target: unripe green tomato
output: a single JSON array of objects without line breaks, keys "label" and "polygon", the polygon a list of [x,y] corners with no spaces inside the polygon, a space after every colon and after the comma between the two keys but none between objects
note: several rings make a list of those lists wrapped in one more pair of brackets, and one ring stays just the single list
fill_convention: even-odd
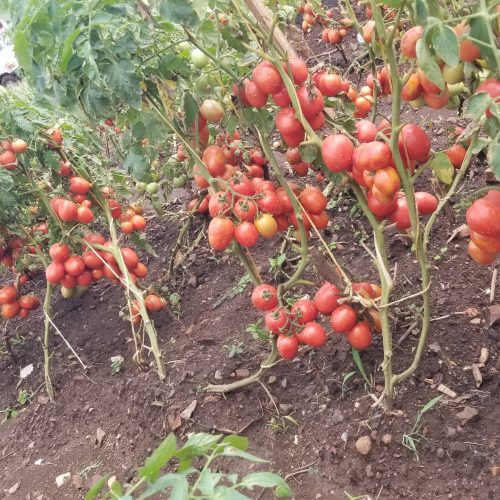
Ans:
[{"label": "unripe green tomato", "polygon": [[177,188],[181,188],[185,186],[187,179],[186,175],[183,174],[179,176],[174,178],[172,182],[173,183],[173,187]]},{"label": "unripe green tomato", "polygon": [[421,96],[416,99],[412,101],[409,101],[410,106],[411,105],[413,109],[419,109],[425,105],[425,102],[422,96]]},{"label": "unripe green tomato", "polygon": [[138,192],[138,193],[143,194],[146,192],[146,188],[147,184],[144,182],[139,182],[136,184],[136,188]]},{"label": "unripe green tomato", "polygon": [[159,179],[159,173],[155,171],[153,171],[149,173],[149,178],[150,182],[157,182]]},{"label": "unripe green tomato", "polygon": [[80,286],[80,285],[76,287],[76,294],[77,296],[81,295],[86,292],[89,287],[87,286]]},{"label": "unripe green tomato", "polygon": [[225,108],[228,108],[232,103],[232,99],[230,95],[228,94],[223,97],[222,102]]},{"label": "unripe green tomato", "polygon": [[156,182],[152,182],[146,185],[146,191],[151,194],[155,194],[158,192],[159,188],[159,184]]},{"label": "unripe green tomato", "polygon": [[458,96],[456,95],[454,96],[450,96],[448,103],[446,106],[447,109],[455,109],[459,106],[460,102],[460,100]]},{"label": "unripe green tomato", "polygon": [[450,98],[458,95],[466,91],[465,83],[461,82],[453,85],[448,85],[448,87],[447,87]]},{"label": "unripe green tomato", "polygon": [[197,94],[201,95],[205,95],[209,93],[211,89],[211,85],[209,76],[207,74],[203,74],[197,81],[195,84],[195,89]]},{"label": "unripe green tomato", "polygon": [[190,43],[186,41],[183,41],[177,45],[177,47],[180,52],[189,51],[190,51],[191,47]]},{"label": "unripe green tomato", "polygon": [[201,69],[202,69],[208,64],[209,60],[208,56],[205,55],[200,49],[196,48],[191,52],[191,61],[196,68]]},{"label": "unripe green tomato", "polygon": [[67,288],[63,286],[61,286],[61,296],[62,294],[63,298],[68,299],[74,297],[76,293],[76,289],[74,288]]},{"label": "unripe green tomato", "polygon": [[444,79],[446,83],[451,85],[459,83],[464,81],[465,76],[464,71],[464,64],[460,62],[457,66],[451,67],[445,64],[442,70],[442,74]]}]

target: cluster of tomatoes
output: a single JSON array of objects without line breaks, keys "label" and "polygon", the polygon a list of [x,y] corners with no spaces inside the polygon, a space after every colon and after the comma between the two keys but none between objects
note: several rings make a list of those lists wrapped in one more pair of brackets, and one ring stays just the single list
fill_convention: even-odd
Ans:
[{"label": "cluster of tomatoes", "polygon": [[[265,313],[264,318],[265,325],[269,332],[278,336],[277,347],[282,358],[291,360],[295,357],[301,344],[317,348],[324,346],[327,340],[327,335],[324,327],[316,321],[320,313],[330,317],[330,322],[334,331],[339,334],[345,334],[346,339],[351,346],[359,350],[367,349],[372,344],[372,329],[380,330],[380,319],[377,311],[372,309],[368,311],[374,326],[372,327],[368,321],[359,319],[357,310],[347,303],[347,297],[343,298],[340,290],[333,284],[326,281],[316,293],[313,300],[304,298],[296,301],[289,309],[279,304],[276,288],[268,284],[258,285],[253,291],[251,299],[254,307]],[[353,291],[366,298],[375,299],[380,296],[380,290],[378,286],[364,282],[353,284]]]},{"label": "cluster of tomatoes", "polygon": [[[385,120],[378,126],[367,120],[362,120],[356,123],[357,135],[359,146],[355,147],[349,138],[343,134],[330,135],[324,139],[322,146],[322,157],[327,168],[333,172],[346,172],[353,178],[356,183],[367,190],[367,200],[369,209],[380,220],[389,218],[401,230],[407,229],[411,226],[408,206],[404,194],[400,191],[401,181],[395,165],[390,147],[386,142],[375,140],[379,133],[385,134],[390,133],[390,124]],[[413,124],[405,124],[399,134],[398,143],[400,153],[406,168],[413,172],[416,164],[426,162],[429,157],[431,144],[429,138],[420,126]],[[434,196],[426,192],[417,192],[415,195],[417,207],[420,215],[428,215],[434,212],[438,203]]]},{"label": "cluster of tomatoes", "polygon": [[13,170],[17,168],[17,154],[22,154],[27,150],[28,146],[26,142],[22,139],[18,139],[11,141],[6,139],[1,141],[0,142],[0,148],[2,152],[0,154],[0,166],[8,170]]},{"label": "cluster of tomatoes", "polygon": [[119,216],[120,226],[122,232],[127,235],[131,234],[133,231],[140,232],[145,229],[147,224],[146,220],[143,215],[144,209],[142,205],[135,203],[130,207],[121,215]]},{"label": "cluster of tomatoes", "polygon": [[[70,247],[63,243],[55,243],[48,249],[52,262],[46,267],[46,278],[49,283],[62,285],[61,291],[64,297],[69,298],[75,294],[77,287],[87,287],[93,282],[106,278],[114,282],[118,282],[123,278],[115,258],[111,251],[102,251],[91,248],[92,244],[102,245],[111,249],[113,243],[107,240],[99,233],[90,233],[83,238],[88,244],[83,246],[81,255],[72,254]],[[140,261],[136,252],[128,247],[122,247],[120,250],[125,264],[129,272],[130,279],[134,282],[139,278],[145,278],[148,271],[146,266]]]},{"label": "cluster of tomatoes", "polygon": [[484,266],[492,264],[495,260],[498,253],[500,253],[500,191],[490,190],[487,194],[473,203],[466,212],[466,220],[470,230],[470,240],[467,251],[470,257],[477,263]]},{"label": "cluster of tomatoes", "polygon": [[[145,306],[149,313],[153,313],[158,312],[166,308],[168,302],[164,298],[152,293],[150,293],[145,297],[144,302]],[[130,311],[131,313],[131,320],[133,324],[138,324],[142,321],[142,317],[140,311],[139,305],[137,300],[133,300]]]},{"label": "cluster of tomatoes", "polygon": [[35,310],[40,306],[40,299],[34,295],[25,295],[18,297],[18,289],[14,286],[5,286],[0,289],[0,296],[1,316],[6,319],[10,319],[18,316],[21,318],[26,318],[29,314],[30,311]]}]

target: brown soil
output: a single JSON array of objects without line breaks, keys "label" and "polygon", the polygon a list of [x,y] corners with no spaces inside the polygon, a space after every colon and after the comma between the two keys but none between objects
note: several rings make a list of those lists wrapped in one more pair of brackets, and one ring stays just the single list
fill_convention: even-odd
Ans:
[{"label": "brown soil", "polygon": [[[199,247],[176,274],[177,290],[182,296],[179,318],[168,312],[155,315],[155,320],[167,369],[167,379],[160,383],[154,371],[142,372],[131,362],[133,351],[128,324],[118,316],[125,299],[120,288],[99,284],[80,297],[67,301],[58,296],[54,305],[54,321],[88,368],[85,374],[60,337],[53,335],[52,375],[57,397],[56,404],[48,404],[43,385],[42,316],[39,312],[25,321],[11,321],[7,326],[14,343],[15,362],[7,354],[0,356],[0,410],[16,406],[20,388],[37,392],[16,418],[0,425],[0,498],[19,480],[19,488],[8,499],[39,498],[82,498],[93,476],[112,472],[124,480],[131,479],[136,468],[170,430],[171,417],[195,400],[198,404],[192,416],[175,431],[180,438],[190,431],[241,432],[250,438],[252,452],[272,461],[272,469],[289,476],[296,499],[346,498],[345,493],[383,498],[498,498],[499,478],[491,474],[490,467],[499,464],[499,329],[489,329],[471,307],[480,310],[488,305],[492,268],[480,268],[467,258],[464,238],[446,243],[453,229],[463,222],[463,210],[453,224],[441,216],[434,230],[431,256],[433,317],[428,349],[416,375],[398,387],[395,411],[386,414],[373,400],[380,395],[382,347],[380,337],[362,356],[365,371],[375,382],[371,390],[357,373],[344,383],[345,375],[356,370],[344,339],[334,335],[324,348],[277,365],[263,379],[267,392],[259,383],[223,397],[201,392],[207,382],[234,381],[236,369],[254,371],[266,352],[266,344],[253,341],[245,328],[260,317],[250,304],[251,286],[233,297],[219,300],[237,284],[244,271],[235,259]],[[337,241],[336,255],[358,279],[378,281],[369,257],[358,241],[367,228],[361,217],[352,219],[348,216],[354,201],[345,194],[338,207],[331,211],[334,226],[325,233],[328,241]],[[418,271],[404,239],[393,234],[389,246],[391,266],[397,262],[397,297],[418,291]],[[163,221],[152,223],[148,235],[160,258],[151,260],[151,276],[157,280],[167,263],[178,232],[175,223]],[[446,397],[423,417],[416,454],[401,444],[411,432],[420,408],[438,394],[437,385],[443,384],[456,393],[456,398]],[[419,301],[402,302],[393,326],[396,342],[418,315]],[[410,365],[418,338],[411,333],[394,351],[397,369]],[[255,256],[264,276],[270,280],[268,259],[277,253],[277,241],[259,245]],[[446,128],[437,112],[427,120],[435,148],[446,143]],[[477,159],[465,189],[454,203],[482,184],[483,164]],[[481,348],[489,349],[489,359],[481,369],[482,384],[477,388],[470,367],[478,361]],[[359,436],[371,436],[373,446],[369,456],[360,455],[354,446]],[[316,54],[326,50],[316,28],[306,37]],[[478,409],[478,416],[463,425],[456,415],[467,406]],[[110,358],[119,354],[126,358],[121,373],[112,375]],[[69,471],[75,481],[57,489],[54,478]],[[32,362],[34,372],[19,385],[19,370]],[[228,347],[241,344],[244,352],[230,359]],[[418,121],[423,116],[406,109],[407,119]],[[107,433],[101,443],[95,442],[98,428]],[[41,278],[31,286],[42,292]],[[387,445],[382,438],[388,433],[392,441]],[[429,189],[429,182],[423,175],[422,186]],[[445,120],[454,120],[452,113],[444,113]],[[299,425],[295,425],[284,416],[291,415]]]}]

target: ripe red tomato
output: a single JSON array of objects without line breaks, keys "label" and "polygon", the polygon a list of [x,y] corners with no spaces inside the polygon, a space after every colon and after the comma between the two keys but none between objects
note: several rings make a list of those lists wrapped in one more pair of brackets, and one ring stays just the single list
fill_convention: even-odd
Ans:
[{"label": "ripe red tomato", "polygon": [[253,200],[240,199],[236,201],[234,207],[234,211],[235,215],[243,221],[254,221],[257,211],[257,206]]},{"label": "ripe red tomato", "polygon": [[376,199],[370,190],[367,195],[367,200],[369,208],[376,217],[380,220],[385,218],[394,211],[397,205],[398,198],[397,193],[394,193],[393,199],[386,203],[382,203]]},{"label": "ripe red tomato", "polygon": [[69,289],[73,288],[77,286],[77,277],[66,274],[60,283],[63,288],[67,288]]},{"label": "ripe red tomato", "polygon": [[278,188],[276,192],[281,201],[282,213],[289,213],[293,211],[293,207],[290,199],[284,188],[280,187],[281,188]]},{"label": "ripe red tomato", "polygon": [[325,345],[327,340],[326,332],[323,327],[319,324],[315,322],[308,322],[300,332],[296,333],[296,337],[300,344],[305,344],[314,347],[321,347]]},{"label": "ripe red tomato", "polygon": [[[244,94],[245,98],[249,105],[255,108],[260,108],[265,106],[267,102],[268,97],[266,93],[263,93],[253,81],[246,78],[243,83]],[[242,94],[239,96],[242,97]]]},{"label": "ripe red tomato", "polygon": [[117,219],[121,216],[122,212],[122,208],[121,205],[115,200],[111,199],[109,200],[108,201],[108,205],[110,209],[112,218]]},{"label": "ripe red tomato", "polygon": [[91,233],[82,238],[86,241],[91,244],[97,244],[104,245],[106,242],[105,238],[100,234],[96,233]]},{"label": "ripe red tomato", "polygon": [[17,297],[17,289],[13,286],[6,286],[1,289],[0,290],[0,305],[6,304],[15,301]]},{"label": "ripe red tomato", "polygon": [[438,205],[438,201],[435,196],[427,192],[416,192],[415,195],[416,204],[419,212],[422,215],[430,215],[436,210]]},{"label": "ripe red tomato", "polygon": [[72,276],[78,276],[85,271],[85,264],[83,260],[80,256],[71,256],[64,262],[64,266],[66,273]]},{"label": "ripe red tomato", "polygon": [[334,73],[324,73],[319,79],[319,88],[323,95],[331,97],[335,96],[340,93],[341,89],[341,79],[339,75]]},{"label": "ripe red tomato", "polygon": [[417,73],[413,73],[409,78],[406,84],[403,86],[401,96],[403,100],[407,101],[412,101],[418,98],[422,93],[423,89],[420,83],[419,77]]},{"label": "ripe red tomato", "polygon": [[334,331],[338,333],[344,333],[351,329],[356,323],[357,319],[356,310],[355,312],[354,308],[347,304],[342,304],[333,311],[330,319],[331,325]]},{"label": "ripe red tomato", "polygon": [[500,236],[500,203],[496,203],[489,199],[484,197],[475,201],[469,208],[466,213],[466,220],[471,230],[482,235],[489,236]]},{"label": "ripe red tomato", "polygon": [[131,218],[130,222],[131,222],[135,231],[142,231],[146,226],[146,221],[144,217],[140,215],[136,215]]},{"label": "ripe red tomato", "polygon": [[375,292],[371,284],[367,282],[358,282],[352,284],[352,288],[354,292],[361,296],[365,298],[375,298]]},{"label": "ripe red tomato", "polygon": [[86,268],[91,269],[100,269],[104,265],[102,252],[95,250],[89,250],[82,253],[82,258],[85,264]]},{"label": "ripe red tomato", "polygon": [[307,118],[309,118],[319,114],[323,110],[324,106],[324,100],[323,96],[321,92],[315,85],[311,86],[303,86],[298,89],[297,94],[298,100],[300,104],[303,115]]},{"label": "ripe red tomato", "polygon": [[454,168],[459,169],[461,166],[464,159],[466,155],[467,151],[461,144],[454,144],[447,149],[446,152],[447,155]]},{"label": "ripe red tomato", "polygon": [[291,103],[291,99],[285,86],[281,90],[271,95],[274,102],[277,106],[283,107],[287,106]]},{"label": "ripe red tomato", "polygon": [[435,94],[424,92],[422,96],[426,105],[433,109],[440,109],[444,107],[448,104],[449,100],[449,96],[447,88],[438,94]]},{"label": "ripe red tomato", "polygon": [[274,217],[275,220],[277,225],[277,230],[278,232],[282,232],[288,229],[290,223],[286,215],[282,214],[281,214]]},{"label": "ripe red tomato", "polygon": [[298,164],[301,160],[300,152],[299,152],[298,148],[291,148],[286,150],[285,156],[286,160],[292,165]]},{"label": "ripe red tomato", "polygon": [[52,284],[56,284],[60,282],[66,275],[66,271],[63,263],[59,262],[53,262],[47,266],[46,271],[46,278],[48,282]]},{"label": "ripe red tomato", "polygon": [[84,272],[80,274],[77,278],[77,285],[79,286],[86,287],[88,286],[92,283],[93,279],[92,275],[90,271],[84,271]]},{"label": "ripe red tomato", "polygon": [[281,200],[276,191],[264,190],[262,193],[262,197],[256,199],[257,204],[262,211],[269,213],[273,215],[279,215],[282,211],[282,207]]},{"label": "ripe red tomato", "polygon": [[[16,156],[14,152],[7,150],[0,154],[0,165],[1,165],[10,170],[11,170],[16,167]],[[13,167],[13,168],[9,168],[9,167]]]},{"label": "ripe red tomato", "polygon": [[268,311],[276,307],[278,303],[277,292],[276,288],[268,284],[262,284],[255,287],[252,293],[251,300],[255,308],[262,311]]},{"label": "ripe red tomato", "polygon": [[399,175],[397,171],[394,167],[387,167],[376,171],[374,179],[373,187],[377,189],[386,195],[392,195],[396,192],[401,188],[401,181]]},{"label": "ripe red tomato", "polygon": [[56,213],[62,221],[67,222],[73,221],[77,219],[77,208],[76,204],[72,201],[64,199],[60,201],[57,207],[58,209]]},{"label": "ripe red tomato", "polygon": [[289,329],[290,324],[288,314],[286,310],[282,308],[277,307],[266,312],[264,319],[266,327],[269,331],[275,334],[281,334],[286,333]]},{"label": "ripe red tomato", "polygon": [[314,302],[319,312],[325,315],[330,315],[338,306],[338,300],[341,295],[340,290],[334,285],[326,281],[316,293],[314,298]]},{"label": "ripe red tomato", "polygon": [[299,324],[305,324],[315,320],[318,314],[318,310],[315,305],[314,301],[307,299],[300,299],[293,304],[291,308],[291,317]]},{"label": "ripe red tomato", "polygon": [[425,161],[430,151],[431,145],[429,137],[419,125],[413,124],[406,124],[402,129],[399,135],[398,141],[398,145],[401,156],[408,161],[413,160],[418,162]]},{"label": "ripe red tomato", "polygon": [[295,174],[300,177],[305,177],[308,173],[309,169],[311,166],[309,163],[305,162],[300,162],[293,165],[292,164],[292,169]]},{"label": "ripe red tomato", "polygon": [[285,359],[290,360],[294,359],[298,352],[299,343],[295,336],[291,336],[279,335],[277,342],[277,348],[279,353],[281,357]]},{"label": "ripe red tomato", "polygon": [[459,56],[461,61],[468,62],[472,62],[481,57],[480,49],[475,43],[468,39],[468,34],[470,30],[470,26],[468,25],[466,19],[460,23],[453,28],[460,41],[459,50]]},{"label": "ripe red tomato", "polygon": [[246,165],[245,167],[247,171],[247,175],[252,178],[261,178],[261,180],[264,176],[264,171],[262,166],[255,164],[251,164],[253,165]]},{"label": "ripe red tomato", "polygon": [[144,301],[146,308],[149,312],[157,312],[165,308],[167,304],[165,299],[158,296],[154,294],[149,294],[145,299]]},{"label": "ripe red tomato", "polygon": [[225,171],[226,165],[225,157],[224,152],[219,146],[213,145],[209,145],[205,150],[202,156],[202,160],[205,166],[211,175],[215,177],[223,175]]},{"label": "ripe red tomato", "polygon": [[7,303],[2,305],[1,308],[1,314],[3,318],[8,319],[14,318],[18,313],[20,309],[19,303],[16,300],[15,302]]},{"label": "ripe red tomato", "polygon": [[[487,92],[494,102],[497,103],[500,101],[500,80],[492,78],[490,78],[483,81],[478,87],[476,91],[477,93],[482,92]],[[487,108],[486,113],[486,117],[492,117],[492,112]]]},{"label": "ripe red tomato", "polygon": [[355,166],[360,169],[372,171],[378,170],[393,165],[392,153],[387,143],[378,141],[374,141],[362,144],[354,150],[352,160]]},{"label": "ripe red tomato", "polygon": [[467,251],[470,257],[477,263],[481,265],[485,266],[489,265],[493,263],[496,257],[496,253],[487,251],[479,247],[471,240],[468,245]]},{"label": "ripe red tomato", "polygon": [[134,229],[133,226],[132,222],[128,221],[122,221],[120,227],[122,232],[127,235],[132,233]]},{"label": "ripe red tomato", "polygon": [[307,79],[309,75],[308,69],[306,63],[300,58],[293,57],[283,63],[283,67],[286,72],[290,77],[290,69],[292,79],[295,85],[302,85]]},{"label": "ripe red tomato", "polygon": [[335,135],[329,135],[324,139],[321,150],[324,163],[329,170],[335,172],[339,172],[347,170],[352,166],[352,158],[354,150],[354,146],[348,137],[342,134],[337,134]]},{"label": "ripe red tomato", "polygon": [[422,37],[424,30],[423,26],[414,26],[404,33],[401,39],[400,50],[403,55],[409,59],[416,59],[416,45],[418,40]]},{"label": "ripe red tomato", "polygon": [[346,338],[350,345],[354,348],[358,350],[362,350],[366,349],[371,346],[372,342],[372,331],[367,321],[358,321],[346,334]]},{"label": "ripe red tomato", "polygon": [[51,129],[47,131],[47,132],[50,137],[52,141],[58,144],[62,144],[63,140],[63,138],[62,133],[60,129],[54,128],[56,129]]},{"label": "ripe red tomato", "polygon": [[355,123],[356,131],[356,137],[360,143],[368,143],[374,141],[376,137],[378,132],[376,127],[371,121],[364,119],[365,120],[360,120]]},{"label": "ripe red tomato", "polygon": [[328,227],[329,219],[327,212],[324,211],[318,214],[310,213],[308,213],[308,214],[311,220],[311,226],[313,225],[319,230],[326,229],[324,228]]},{"label": "ripe red tomato", "polygon": [[396,207],[390,215],[390,219],[392,223],[396,223],[398,230],[404,230],[410,228],[411,224],[407,202],[405,196],[401,194],[398,198]]},{"label": "ripe red tomato", "polygon": [[226,215],[230,211],[232,204],[232,196],[230,192],[221,191],[214,194],[210,199],[208,203],[208,209],[209,213],[212,218],[216,217],[219,215]]},{"label": "ripe red tomato", "polygon": [[301,134],[305,133],[301,123],[296,117],[294,108],[288,108],[284,108],[277,112],[275,120],[276,127],[280,133],[284,136],[292,136]]},{"label": "ripe red tomato", "polygon": [[327,205],[327,200],[325,196],[319,188],[312,186],[306,186],[299,196],[299,200],[304,209],[311,213],[318,214],[325,210]]},{"label": "ripe red tomato", "polygon": [[419,69],[418,72],[419,81],[421,86],[426,93],[433,94],[438,94],[442,91],[441,90],[435,83],[428,78],[422,69]]},{"label": "ripe red tomato", "polygon": [[252,75],[252,80],[258,88],[263,94],[273,94],[281,90],[283,86],[283,82],[278,71],[271,63],[265,61],[258,64],[254,69]]},{"label": "ripe red tomato", "polygon": [[309,124],[313,130],[318,130],[322,128],[324,126],[325,122],[325,117],[322,111],[320,113],[312,117],[307,118],[307,120]]},{"label": "ripe red tomato", "polygon": [[49,250],[49,254],[53,261],[63,262],[69,258],[70,254],[70,248],[65,244],[60,243],[56,243],[51,246]]},{"label": "ripe red tomato", "polygon": [[229,218],[215,217],[210,223],[208,229],[208,238],[210,246],[214,249],[220,251],[225,250],[230,244],[234,235],[234,224]]},{"label": "ripe red tomato", "polygon": [[272,215],[264,213],[253,222],[255,226],[260,235],[267,239],[271,238],[277,233],[278,229],[278,224],[276,220]]},{"label": "ripe red tomato", "polygon": [[70,191],[76,194],[86,194],[91,188],[91,184],[85,179],[81,177],[75,176],[70,178],[70,182],[69,187]]},{"label": "ripe red tomato", "polygon": [[121,247],[121,253],[127,269],[132,270],[136,268],[139,262],[139,259],[137,253],[133,250],[127,247],[123,247],[122,249]]},{"label": "ripe red tomato", "polygon": [[252,222],[245,221],[235,227],[234,232],[234,237],[237,242],[244,247],[248,248],[253,246],[257,243],[259,238],[259,234],[257,230]]},{"label": "ripe red tomato", "polygon": [[470,238],[475,244],[480,249],[489,253],[500,253],[500,237],[495,237],[482,235],[471,230],[470,234]]},{"label": "ripe red tomato", "polygon": [[77,218],[76,216],[77,221],[83,224],[88,224],[94,220],[94,215],[91,209],[85,206],[81,206],[77,208]]}]

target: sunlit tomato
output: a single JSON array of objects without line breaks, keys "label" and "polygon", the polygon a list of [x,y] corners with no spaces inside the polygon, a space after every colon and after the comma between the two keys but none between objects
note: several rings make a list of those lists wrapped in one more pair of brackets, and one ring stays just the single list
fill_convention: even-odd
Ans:
[{"label": "sunlit tomato", "polygon": [[291,316],[297,324],[305,324],[315,320],[318,314],[318,310],[315,305],[314,301],[307,299],[300,299],[293,304],[291,308]]},{"label": "sunlit tomato", "polygon": [[265,61],[258,64],[254,69],[252,73],[252,80],[258,88],[263,94],[273,94],[279,91],[283,86],[283,82],[278,71],[271,63]]},{"label": "sunlit tomato", "polygon": [[219,176],[224,174],[226,166],[224,151],[219,146],[213,145],[209,145],[205,150],[202,156],[202,160],[205,166],[211,175],[215,177]]},{"label": "sunlit tomato", "polygon": [[58,283],[65,277],[66,273],[65,267],[64,267],[63,263],[59,262],[53,262],[47,266],[46,271],[46,278],[49,283],[54,284]]},{"label": "sunlit tomato", "polygon": [[373,187],[385,195],[391,195],[397,191],[401,188],[401,181],[399,175],[397,171],[394,167],[387,167],[376,171],[374,178]]},{"label": "sunlit tomato", "polygon": [[259,238],[259,234],[255,226],[250,222],[245,221],[235,227],[234,232],[234,237],[237,242],[244,247],[248,248],[253,246],[257,243]]},{"label": "sunlit tomato", "polygon": [[362,350],[366,349],[371,346],[372,342],[372,331],[368,322],[364,321],[359,321],[350,329],[346,333],[346,339],[352,347],[358,350]]},{"label": "sunlit tomato", "polygon": [[230,244],[234,235],[234,224],[229,218],[215,217],[210,223],[208,229],[208,237],[210,246],[214,249],[220,251],[225,250]]},{"label": "sunlit tomato", "polygon": [[91,188],[91,184],[85,179],[81,177],[75,176],[74,176],[70,178],[70,182],[69,185],[70,191],[76,194],[86,194]]},{"label": "sunlit tomato", "polygon": [[212,218],[216,217],[219,215],[227,215],[231,209],[232,203],[232,197],[231,193],[222,191],[214,194],[210,199],[208,205],[208,209],[209,213]]},{"label": "sunlit tomato", "polygon": [[298,99],[301,107],[302,112],[306,118],[309,118],[319,114],[323,110],[324,106],[324,100],[323,96],[321,92],[317,87],[313,85],[314,86],[303,86],[298,89],[297,94]]},{"label": "sunlit tomato", "polygon": [[466,20],[465,20],[455,26],[454,30],[459,39],[460,44],[459,47],[459,56],[461,61],[468,62],[472,62],[479,58],[480,58],[480,49],[475,43],[468,39],[468,35],[470,30],[470,26],[468,25]]},{"label": "sunlit tomato", "polygon": [[391,222],[396,224],[399,230],[404,230],[410,228],[411,226],[409,211],[406,198],[404,195],[398,197],[396,208],[390,215]]},{"label": "sunlit tomato", "polygon": [[471,230],[482,235],[495,237],[500,236],[500,204],[493,202],[493,200],[483,197],[475,201],[469,208],[466,213],[466,220]]},{"label": "sunlit tomato", "polygon": [[120,223],[120,228],[123,233],[127,235],[132,233],[134,229],[133,225],[131,221],[124,221]]},{"label": "sunlit tomato", "polygon": [[81,206],[77,208],[77,215],[76,220],[81,223],[84,224],[88,224],[94,220],[94,215],[91,209],[85,206]]},{"label": "sunlit tomato", "polygon": [[165,299],[154,294],[150,294],[145,297],[144,303],[146,308],[149,312],[158,312],[162,310],[166,307],[166,301]]},{"label": "sunlit tomato", "polygon": [[405,124],[399,135],[398,141],[398,145],[401,156],[409,160],[413,160],[418,162],[425,161],[430,151],[431,145],[430,140],[427,134],[419,125],[413,124]]},{"label": "sunlit tomato", "polygon": [[320,130],[325,124],[325,117],[322,111],[319,114],[311,117],[308,117],[307,120],[309,124],[313,130]]},{"label": "sunlit tomato", "polygon": [[353,144],[348,137],[342,134],[328,135],[323,141],[321,150],[324,163],[330,171],[339,172],[347,170],[351,167],[354,148]]},{"label": "sunlit tomato", "polygon": [[1,314],[3,318],[8,319],[14,318],[19,312],[20,308],[19,304],[16,300],[15,302],[7,303],[2,305],[1,308]]},{"label": "sunlit tomato", "polygon": [[367,95],[365,96],[360,96],[355,99],[354,104],[356,110],[358,111],[357,116],[361,116],[362,117],[367,116],[367,115],[370,111],[373,103],[373,99],[371,96]]},{"label": "sunlit tomato", "polygon": [[78,276],[85,271],[85,264],[83,260],[80,256],[71,256],[64,262],[64,266],[66,273],[72,276]]},{"label": "sunlit tomato", "polygon": [[354,308],[347,304],[341,304],[332,312],[330,320],[333,330],[338,333],[344,333],[351,329],[356,323],[357,319],[356,310],[355,312]]},{"label": "sunlit tomato", "polygon": [[341,89],[341,79],[339,75],[334,73],[324,73],[319,79],[319,88],[323,95],[331,97],[336,95],[340,93]]},{"label": "sunlit tomato", "polygon": [[486,266],[491,264],[495,261],[496,257],[496,253],[487,251],[479,247],[471,240],[468,245],[467,252],[472,259],[477,263],[481,265]]},{"label": "sunlit tomato", "polygon": [[327,340],[326,332],[323,327],[319,324],[315,322],[308,322],[300,332],[296,333],[296,337],[300,344],[305,344],[314,347],[321,347],[325,345]]},{"label": "sunlit tomato", "polygon": [[266,312],[264,319],[266,328],[271,332],[275,334],[279,334],[286,333],[289,329],[290,324],[288,314],[286,310],[282,308],[277,307]]},{"label": "sunlit tomato", "polygon": [[395,209],[397,205],[397,201],[398,197],[396,193],[395,193],[391,201],[385,202],[381,202],[374,197],[371,191],[368,191],[367,198],[368,206],[372,213],[380,220],[385,218]]},{"label": "sunlit tomato", "polygon": [[13,286],[6,286],[1,289],[0,290],[0,305],[6,304],[15,301],[17,297],[17,289]]},{"label": "sunlit tomato", "polygon": [[122,208],[120,204],[115,200],[111,199],[109,200],[108,201],[108,205],[110,209],[112,218],[117,219],[121,216],[122,212]]},{"label": "sunlit tomato", "polygon": [[302,85],[307,79],[309,75],[308,69],[306,63],[301,59],[296,57],[292,57],[288,61],[283,62],[283,68],[287,73],[290,77],[290,69],[292,79],[295,85]]},{"label": "sunlit tomato", "polygon": [[264,94],[253,81],[246,78],[243,83],[244,93],[245,99],[249,105],[256,108],[260,108],[266,105],[268,96],[265,92]]},{"label": "sunlit tomato", "polygon": [[333,44],[337,44],[341,42],[342,38],[340,34],[339,30],[335,29],[331,29],[328,33],[328,38],[329,42]]},{"label": "sunlit tomato", "polygon": [[276,234],[278,230],[278,226],[277,222],[273,216],[267,213],[263,214],[254,221],[254,225],[261,236],[267,239],[272,238]]},{"label": "sunlit tomato", "polygon": [[274,102],[277,106],[283,107],[287,106],[291,103],[291,99],[287,90],[285,86],[281,90],[271,95]]},{"label": "sunlit tomato", "polygon": [[56,243],[51,246],[49,250],[49,254],[53,261],[60,262],[64,262],[70,255],[70,248],[65,244],[60,243]]},{"label": "sunlit tomato", "polygon": [[314,302],[319,312],[326,315],[330,315],[338,306],[338,300],[341,295],[340,290],[334,285],[326,281],[316,293],[314,298]]},{"label": "sunlit tomato", "polygon": [[406,84],[403,86],[401,96],[403,100],[407,101],[412,101],[416,99],[421,95],[423,90],[420,81],[419,77],[417,73],[413,73],[409,78]]},{"label": "sunlit tomato", "polygon": [[288,195],[284,189],[280,187],[281,188],[278,188],[276,192],[281,201],[282,213],[289,213],[294,210],[290,199]]},{"label": "sunlit tomato", "polygon": [[257,204],[262,211],[269,213],[273,215],[279,215],[282,211],[282,206],[280,198],[276,192],[277,191],[265,190],[262,193],[262,197],[256,199]]},{"label": "sunlit tomato", "polygon": [[422,37],[424,30],[423,26],[414,26],[404,33],[401,39],[400,52],[406,57],[410,59],[416,59],[416,45],[418,40]]},{"label": "sunlit tomato", "polygon": [[211,99],[205,99],[200,107],[199,112],[204,119],[209,122],[213,123],[217,123],[221,120],[224,115],[224,110],[222,106],[218,101]]},{"label": "sunlit tomato", "polygon": [[326,209],[327,201],[325,196],[320,189],[313,186],[306,186],[299,196],[299,200],[302,206],[308,211],[315,214],[319,214]]},{"label": "sunlit tomato", "polygon": [[277,348],[279,353],[281,357],[285,359],[290,360],[294,359],[298,352],[299,343],[295,336],[291,336],[279,335],[277,342]]},{"label": "sunlit tomato", "polygon": [[264,176],[264,170],[262,166],[255,164],[251,164],[253,165],[246,165],[245,168],[247,171],[247,175],[252,178],[263,178]]},{"label": "sunlit tomato", "polygon": [[276,307],[278,303],[277,292],[276,288],[268,284],[262,284],[255,287],[252,293],[251,300],[253,306],[259,310],[264,311],[268,311]]},{"label": "sunlit tomato", "polygon": [[449,96],[447,88],[438,94],[423,92],[422,96],[426,105],[433,109],[440,109],[444,107],[448,104],[449,100]]},{"label": "sunlit tomato", "polygon": [[374,141],[376,137],[378,132],[376,127],[371,121],[364,119],[366,120],[360,120],[355,123],[356,131],[356,136],[359,142],[366,143]]},{"label": "sunlit tomato", "polygon": [[144,217],[140,215],[136,215],[131,218],[130,222],[132,222],[133,227],[135,231],[142,231],[146,226],[146,221]]}]

